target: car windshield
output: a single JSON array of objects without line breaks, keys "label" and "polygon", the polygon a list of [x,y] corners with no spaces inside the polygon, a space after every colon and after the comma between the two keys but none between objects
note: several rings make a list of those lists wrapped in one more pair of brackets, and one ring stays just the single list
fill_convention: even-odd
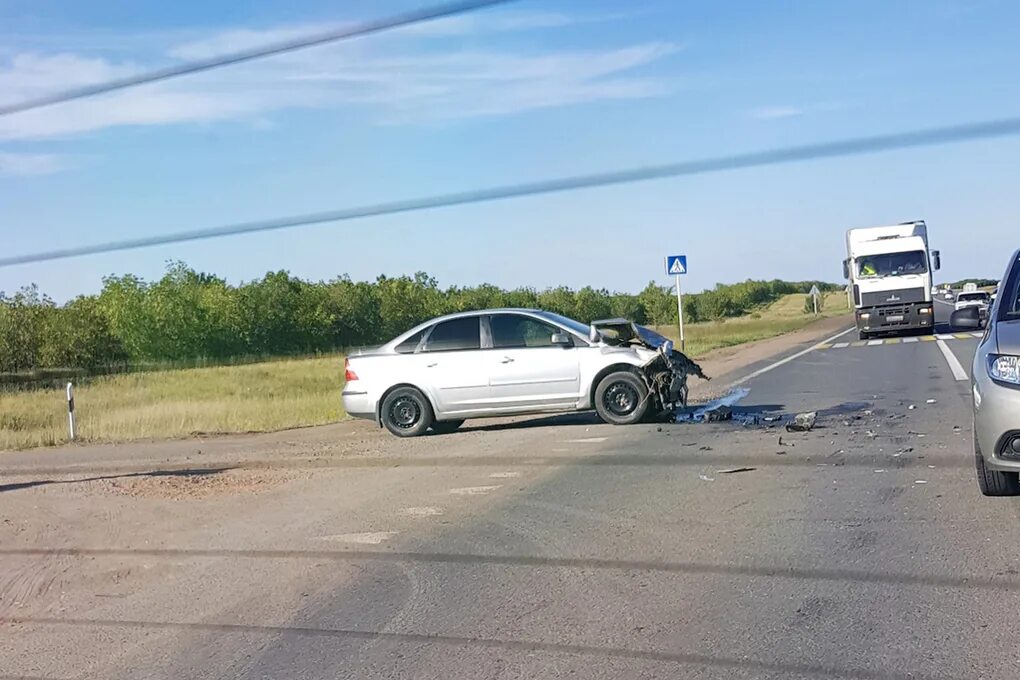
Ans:
[{"label": "car windshield", "polygon": [[857,259],[857,273],[862,278],[906,275],[907,274],[919,274],[927,272],[926,257],[924,251],[909,251],[903,252],[864,256]]},{"label": "car windshield", "polygon": [[590,326],[581,322],[559,314],[551,312],[542,312],[538,315],[568,329],[581,336],[587,338],[590,332]]}]

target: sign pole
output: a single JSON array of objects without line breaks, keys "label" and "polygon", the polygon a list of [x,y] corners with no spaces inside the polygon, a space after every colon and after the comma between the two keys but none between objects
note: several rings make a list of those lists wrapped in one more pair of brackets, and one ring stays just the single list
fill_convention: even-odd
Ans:
[{"label": "sign pole", "polygon": [[66,392],[69,423],[69,432],[70,440],[74,442],[76,435],[76,430],[75,413],[73,391],[73,384],[68,381],[66,388]]},{"label": "sign pole", "polygon": [[676,290],[678,310],[678,321],[680,344],[681,352],[685,352],[685,344],[683,320],[682,301],[682,295],[680,281],[680,276],[678,273],[675,277],[676,283]]},{"label": "sign pole", "polygon": [[818,299],[817,295],[812,295],[812,298],[814,310],[814,315],[817,316],[818,314]]}]

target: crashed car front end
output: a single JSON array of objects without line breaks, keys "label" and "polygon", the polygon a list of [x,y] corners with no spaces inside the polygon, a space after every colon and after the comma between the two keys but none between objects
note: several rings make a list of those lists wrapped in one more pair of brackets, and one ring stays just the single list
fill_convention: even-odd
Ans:
[{"label": "crashed car front end", "polygon": [[650,329],[625,319],[619,318],[594,321],[591,325],[600,342],[612,350],[629,349],[648,359],[639,367],[657,412],[671,412],[687,406],[689,389],[687,382],[689,376],[694,375],[709,380],[697,363],[675,348],[672,341]]}]

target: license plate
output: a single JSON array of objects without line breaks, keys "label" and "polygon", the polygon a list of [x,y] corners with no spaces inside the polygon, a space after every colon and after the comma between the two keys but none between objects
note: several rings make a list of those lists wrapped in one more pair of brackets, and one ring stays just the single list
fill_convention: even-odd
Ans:
[{"label": "license plate", "polygon": [[887,316],[886,319],[889,322],[901,322],[905,319],[903,315],[895,315],[893,316]]}]

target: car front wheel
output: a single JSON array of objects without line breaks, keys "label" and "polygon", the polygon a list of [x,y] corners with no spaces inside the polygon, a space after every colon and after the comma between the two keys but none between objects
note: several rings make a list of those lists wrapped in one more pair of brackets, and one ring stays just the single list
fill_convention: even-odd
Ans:
[{"label": "car front wheel", "polygon": [[1020,495],[1020,481],[1016,472],[1005,472],[988,469],[975,435],[974,448],[976,469],[979,488],[984,496],[1013,496]]},{"label": "car front wheel", "polygon": [[423,434],[434,423],[434,415],[430,404],[426,397],[417,389],[412,387],[402,387],[394,390],[387,395],[383,402],[381,410],[381,419],[383,424],[392,434],[402,437],[411,437]]},{"label": "car front wheel", "polygon": [[617,425],[633,424],[642,421],[649,408],[649,397],[647,387],[639,376],[627,371],[619,371],[606,376],[598,385],[595,392],[595,408],[598,414],[605,422]]}]

